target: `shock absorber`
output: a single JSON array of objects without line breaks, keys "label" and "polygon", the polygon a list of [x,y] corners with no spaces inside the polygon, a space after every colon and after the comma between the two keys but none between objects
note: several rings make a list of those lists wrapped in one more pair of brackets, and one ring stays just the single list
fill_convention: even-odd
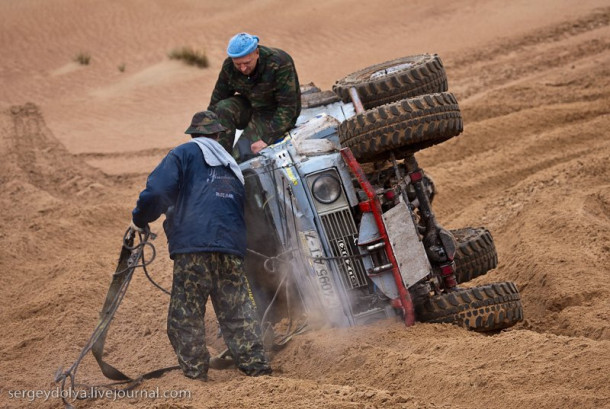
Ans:
[{"label": "shock absorber", "polygon": [[448,291],[452,291],[457,285],[455,274],[455,267],[454,258],[456,250],[456,243],[451,233],[439,225],[433,212],[430,203],[423,180],[423,171],[419,166],[413,154],[408,154],[404,159],[410,181],[415,191],[419,204],[419,212],[422,220],[425,226],[425,231],[423,241],[426,252],[432,264],[440,270],[444,288]]}]

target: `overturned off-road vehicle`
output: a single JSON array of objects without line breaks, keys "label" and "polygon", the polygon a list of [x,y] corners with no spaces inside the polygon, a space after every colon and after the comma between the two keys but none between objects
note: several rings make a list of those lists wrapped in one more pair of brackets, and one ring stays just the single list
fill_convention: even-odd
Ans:
[{"label": "overturned off-road vehicle", "polygon": [[448,91],[446,74],[438,56],[426,54],[394,60],[367,68],[346,77],[335,84],[332,91],[321,91],[312,84],[302,87],[303,110],[295,128],[280,142],[266,148],[259,155],[240,164],[246,180],[246,216],[248,231],[247,273],[265,330],[287,324],[286,334],[292,334],[305,326],[296,324],[344,326],[358,325],[390,317],[400,317],[408,326],[416,322],[452,323],[477,331],[497,331],[511,326],[522,320],[523,313],[518,290],[511,281],[468,287],[459,285],[496,267],[497,257],[491,233],[481,226],[446,231],[437,221],[431,206],[435,192],[434,182],[418,165],[414,155],[417,151],[453,138],[462,132],[463,122],[456,98]]}]

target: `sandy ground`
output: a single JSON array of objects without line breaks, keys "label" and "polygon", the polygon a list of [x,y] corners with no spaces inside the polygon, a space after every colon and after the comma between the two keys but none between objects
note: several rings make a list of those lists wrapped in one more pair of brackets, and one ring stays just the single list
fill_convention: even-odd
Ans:
[{"label": "sandy ground", "polygon": [[[439,193],[435,201],[436,216],[448,228],[485,225],[493,234],[500,259],[498,268],[474,282],[515,281],[522,295],[526,320],[512,329],[489,337],[448,325],[417,324],[407,329],[398,321],[383,321],[372,326],[311,332],[299,336],[274,357],[272,377],[246,378],[235,370],[211,371],[208,384],[187,380],[178,371],[144,383],[140,389],[169,394],[187,390],[191,398],[146,397],[78,402],[76,407],[199,408],[509,408],[610,408],[610,290],[605,285],[610,275],[610,6],[604,0],[460,0],[351,2],[347,0],[279,1],[145,0],[5,0],[0,2],[0,203],[3,215],[0,221],[0,407],[63,407],[60,399],[31,399],[33,391],[54,391],[54,371],[73,362],[92,331],[108,287],[131,210],[148,173],[171,147],[188,140],[183,133],[193,113],[207,106],[228,38],[242,29],[259,35],[263,44],[284,48],[294,56],[302,83],[312,81],[325,90],[344,75],[375,63],[422,52],[438,53],[445,63],[450,89],[457,97],[466,123],[463,135],[418,154],[419,163],[434,177]],[[138,272],[107,337],[108,360],[132,376],[176,362],[165,333],[167,298]],[[188,44],[207,50],[209,69],[192,68],[167,58],[169,50]],[[160,223],[156,223],[158,257],[149,272],[166,288],[171,284],[171,268]],[[91,356],[82,363],[78,380],[90,384],[105,382]],[[208,314],[209,345],[216,352],[223,346],[216,337],[213,314]],[[93,57],[88,67],[71,61],[81,51]]]}]

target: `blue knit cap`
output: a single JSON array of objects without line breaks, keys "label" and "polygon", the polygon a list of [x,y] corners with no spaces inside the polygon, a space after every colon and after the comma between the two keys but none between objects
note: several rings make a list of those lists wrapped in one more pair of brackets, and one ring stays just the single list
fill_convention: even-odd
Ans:
[{"label": "blue knit cap", "polygon": [[234,58],[239,58],[247,55],[255,51],[258,45],[259,38],[244,32],[235,35],[229,42],[227,49],[227,53],[229,57]]}]

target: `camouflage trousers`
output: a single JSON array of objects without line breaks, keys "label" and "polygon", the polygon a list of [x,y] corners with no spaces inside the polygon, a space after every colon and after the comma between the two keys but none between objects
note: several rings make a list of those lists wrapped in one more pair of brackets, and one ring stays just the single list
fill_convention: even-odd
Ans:
[{"label": "camouflage trousers", "polygon": [[[216,113],[222,125],[228,128],[229,130],[220,135],[218,141],[223,147],[237,159],[245,160],[251,154],[250,145],[254,142],[261,140],[268,144],[275,143],[267,137],[271,134],[269,124],[274,114],[267,114],[253,110],[248,100],[242,96],[233,96],[218,102],[212,110]],[[236,129],[243,129],[243,132],[235,148],[233,147],[236,131]]]},{"label": "camouflage trousers", "polygon": [[173,282],[167,322],[167,334],[178,358],[179,365],[187,377],[206,379],[209,366],[210,355],[205,344],[205,331],[204,318],[208,296],[211,298],[224,340],[238,368],[248,375],[271,371],[264,349],[255,305],[243,267],[243,260],[236,256],[222,253],[202,253],[177,254],[174,261]]}]

